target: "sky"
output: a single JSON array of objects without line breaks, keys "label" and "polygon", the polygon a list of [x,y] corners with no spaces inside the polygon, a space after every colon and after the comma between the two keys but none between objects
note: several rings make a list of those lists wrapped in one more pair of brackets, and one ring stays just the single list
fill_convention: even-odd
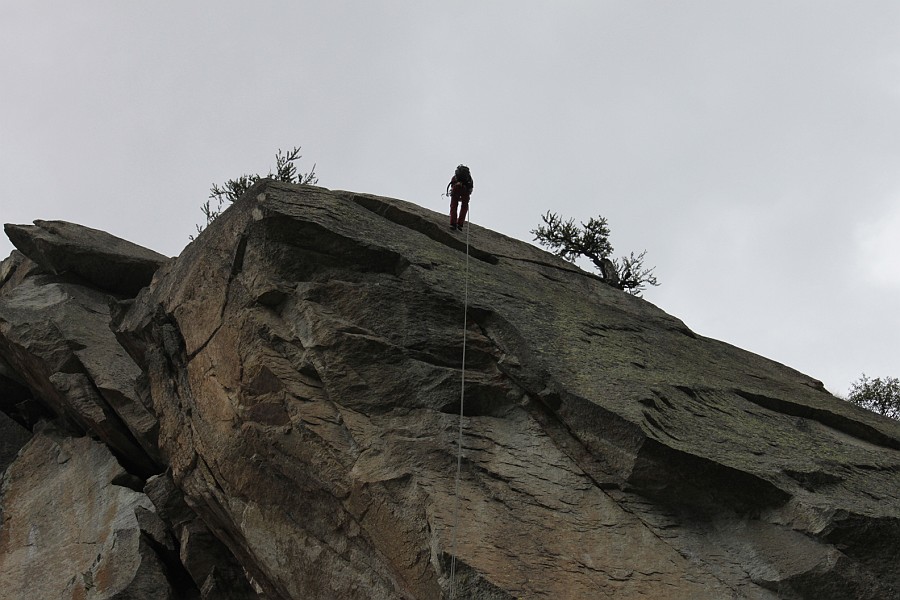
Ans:
[{"label": "sky", "polygon": [[[776,360],[822,381],[831,392],[842,395],[860,375],[900,377],[900,3],[892,1],[569,0],[300,2],[162,1],[157,2],[0,0],[0,218],[6,224],[58,218],[98,228],[173,257],[188,243],[211,185],[248,172],[268,172],[278,149],[302,146],[301,172],[314,167],[321,186],[401,198],[444,213],[448,206],[441,194],[458,163],[469,165],[475,181],[470,218],[478,224],[528,242],[547,209],[581,222],[600,214],[608,219],[616,256],[644,250],[661,284],[643,296],[699,333]],[[7,257],[13,245],[2,238],[0,256]]]}]

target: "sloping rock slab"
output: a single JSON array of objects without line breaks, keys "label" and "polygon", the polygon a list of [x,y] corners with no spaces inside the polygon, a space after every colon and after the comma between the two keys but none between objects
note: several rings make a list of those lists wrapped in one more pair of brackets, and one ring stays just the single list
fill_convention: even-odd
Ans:
[{"label": "sloping rock slab", "polygon": [[[640,299],[624,294],[537,248],[471,224],[469,247],[442,229],[443,216],[402,201],[263,181],[223,214],[140,294],[119,325],[120,340],[147,373],[153,412],[160,420],[159,444],[187,501],[273,598],[450,598],[452,589],[472,598],[755,598],[890,597],[900,586],[894,558],[881,550],[900,540],[900,425],[858,409],[827,394],[820,383],[792,369],[691,332],[682,322]],[[454,480],[463,328],[467,342],[462,469],[457,507]]]},{"label": "sloping rock slab", "polygon": [[114,483],[126,474],[105,446],[86,438],[69,438],[51,432],[37,433],[6,472],[0,493],[3,513],[0,528],[0,587],[3,599],[14,600],[64,598],[170,600],[176,599],[161,560],[142,530],[141,522],[154,523],[154,507],[146,495]]},{"label": "sloping rock slab", "polygon": [[102,231],[63,221],[48,221],[36,220],[33,226],[8,224],[4,226],[5,232],[14,245],[24,254],[40,265],[58,274],[74,275],[103,290],[128,297],[134,297],[140,289],[148,285],[159,266],[168,260],[165,256]]}]

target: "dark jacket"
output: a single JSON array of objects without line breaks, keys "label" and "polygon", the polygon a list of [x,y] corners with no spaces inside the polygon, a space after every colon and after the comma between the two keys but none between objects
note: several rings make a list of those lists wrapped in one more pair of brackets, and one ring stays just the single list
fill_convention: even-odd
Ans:
[{"label": "dark jacket", "polygon": [[453,199],[460,200],[469,200],[474,186],[472,182],[469,182],[469,185],[461,181],[454,175],[447,187],[447,192]]}]

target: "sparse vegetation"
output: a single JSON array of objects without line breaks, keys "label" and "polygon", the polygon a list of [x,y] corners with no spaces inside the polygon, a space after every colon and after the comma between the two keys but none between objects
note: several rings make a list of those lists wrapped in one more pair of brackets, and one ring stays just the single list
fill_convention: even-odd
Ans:
[{"label": "sparse vegetation", "polygon": [[859,380],[851,384],[848,400],[862,407],[882,415],[895,419],[900,420],[900,379],[893,377],[876,378],[872,379],[863,374]]},{"label": "sparse vegetation", "polygon": [[[276,165],[274,171],[270,170],[268,174],[264,177],[258,174],[245,174],[235,179],[231,179],[220,185],[214,183],[210,189],[210,195],[201,208],[206,220],[205,225],[195,225],[198,234],[215,219],[227,208],[227,204],[235,201],[243,195],[252,185],[265,178],[283,182],[299,184],[315,184],[319,181],[315,173],[315,163],[309,172],[305,173],[298,172],[295,163],[302,158],[300,153],[301,147],[297,146],[284,153],[280,148],[276,154]],[[191,235],[189,239],[193,240],[195,236]]]},{"label": "sparse vegetation", "polygon": [[572,219],[565,221],[555,213],[548,211],[542,218],[544,224],[531,231],[537,241],[565,260],[574,263],[578,257],[585,257],[591,261],[605,283],[639,297],[647,285],[657,286],[658,282],[653,272],[656,267],[644,268],[645,250],[636,255],[632,252],[629,256],[616,259],[609,258],[614,249],[609,241],[610,230],[606,218],[599,216],[579,225]]}]

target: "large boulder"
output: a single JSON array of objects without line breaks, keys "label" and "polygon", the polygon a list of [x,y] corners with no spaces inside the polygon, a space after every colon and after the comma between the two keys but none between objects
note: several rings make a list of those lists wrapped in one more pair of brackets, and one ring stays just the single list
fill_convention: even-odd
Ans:
[{"label": "large boulder", "polygon": [[155,271],[167,260],[165,256],[102,231],[63,221],[48,221],[36,220],[33,226],[6,224],[4,228],[8,237],[21,252],[46,269],[54,273],[76,277],[104,291],[129,297],[135,296],[140,289],[149,284]]},{"label": "large boulder", "polygon": [[830,396],[819,382],[775,362],[695,334],[679,320],[529,245],[471,224],[468,239],[444,229],[442,216],[399,200],[263,181],[221,216],[174,262],[165,264],[117,324],[119,340],[146,374],[146,404],[159,423],[158,447],[187,503],[272,598],[637,598],[888,598],[900,595],[900,576],[891,550],[900,540],[900,425]]},{"label": "large boulder", "polygon": [[[124,309],[119,295],[103,291],[71,272],[56,274],[16,251],[0,265],[0,411],[0,469],[5,469],[32,434],[28,429],[47,430],[43,421],[55,421],[52,437],[39,433],[36,450],[30,446],[10,470],[4,508],[13,507],[19,514],[0,525],[0,539],[7,540],[6,555],[0,559],[0,582],[9,582],[15,591],[2,597],[169,598],[208,600],[258,599],[239,563],[184,502],[177,487],[160,494],[165,468],[156,440],[157,421],[141,399],[141,370],[117,342],[110,326],[110,314]],[[76,537],[100,537],[108,533],[94,531],[108,518],[136,520],[143,534],[138,544],[141,557],[151,548],[147,564],[164,564],[146,577],[142,565],[134,581],[122,587],[118,578],[110,586],[94,584],[95,570],[108,581],[110,568],[123,578],[138,557],[118,537],[127,535],[129,544],[137,539],[133,531],[115,534],[103,562],[78,571],[82,555],[68,555],[68,547]],[[112,485],[140,491],[145,485],[153,501],[140,494],[138,508],[122,517],[110,514],[107,489],[90,478],[105,478],[113,468]],[[64,474],[47,473],[40,456],[50,440],[52,449],[73,447],[90,458],[87,463],[67,461]],[[28,518],[48,529],[29,552],[21,553],[22,535],[16,526]],[[29,596],[24,581],[49,563],[60,569],[59,576],[47,580]],[[67,522],[54,525],[51,510],[60,510],[65,519],[78,519],[85,529],[74,531]],[[73,441],[65,438],[86,433],[104,443],[86,445],[86,438]],[[169,506],[177,497],[185,510],[174,519]],[[89,490],[74,489],[72,479],[83,476]],[[16,503],[26,487],[29,500],[19,507]],[[24,475],[30,468],[44,479],[32,480]],[[61,494],[80,506],[74,508],[64,500],[51,498]],[[51,508],[42,507],[43,493]],[[114,496],[126,492],[111,487]],[[159,572],[168,583],[159,584]],[[124,467],[110,457],[113,452]]]},{"label": "large boulder", "polygon": [[[0,408],[30,427],[42,415],[59,417],[75,429],[95,435],[121,456],[131,470],[142,476],[148,476],[163,469],[156,439],[158,421],[139,399],[136,384],[142,371],[121,346],[110,328],[110,316],[117,300],[116,296],[60,275],[50,274],[27,258],[14,256],[4,262],[8,275],[0,290],[0,392]],[[33,405],[38,397],[44,410],[39,412]]]},{"label": "large boulder", "polygon": [[155,515],[155,508],[147,496],[124,485],[130,478],[105,446],[86,437],[72,438],[49,430],[36,434],[4,474],[1,491],[2,523],[0,527],[0,587],[4,599],[25,600],[57,598],[171,600],[182,597],[175,594],[162,559],[154,548],[163,547],[167,540],[158,536],[166,530]]}]

